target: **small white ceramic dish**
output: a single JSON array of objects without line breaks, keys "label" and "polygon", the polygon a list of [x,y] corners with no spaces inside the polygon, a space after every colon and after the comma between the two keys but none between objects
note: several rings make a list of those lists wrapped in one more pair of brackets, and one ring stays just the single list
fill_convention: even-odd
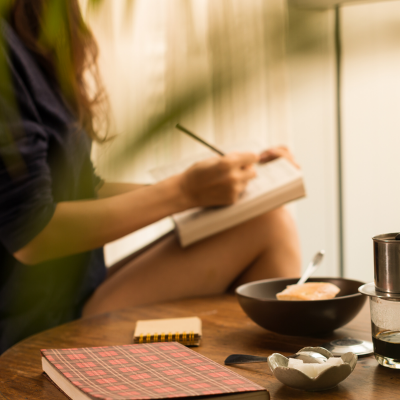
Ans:
[{"label": "small white ceramic dish", "polygon": [[[344,364],[338,365],[333,365],[323,371],[314,378],[311,378],[303,372],[293,368],[288,368],[289,359],[278,353],[275,353],[268,357],[268,364],[275,377],[282,383],[293,388],[309,391],[320,391],[330,389],[336,386],[342,381],[348,377],[354,369],[357,363],[357,356],[353,353],[349,352],[341,356]],[[332,353],[321,347],[307,347],[298,351],[313,351],[321,354],[328,358],[333,357]]]}]

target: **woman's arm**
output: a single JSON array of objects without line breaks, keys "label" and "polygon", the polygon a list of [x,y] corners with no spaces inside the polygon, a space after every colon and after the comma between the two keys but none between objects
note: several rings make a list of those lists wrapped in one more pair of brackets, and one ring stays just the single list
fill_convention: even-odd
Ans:
[{"label": "woman's arm", "polygon": [[31,265],[52,259],[82,252],[97,248],[169,215],[190,208],[198,206],[225,205],[233,203],[244,189],[249,179],[254,178],[255,172],[250,166],[258,161],[258,157],[250,153],[243,153],[209,159],[196,164],[183,173],[172,177],[156,184],[103,199],[82,201],[64,202],[58,203],[53,217],[44,229],[24,247],[14,253],[15,258],[25,264]]},{"label": "woman's arm", "polygon": [[64,202],[58,202],[54,215],[48,224],[34,239],[13,255],[20,261],[29,265],[36,264],[48,260],[86,251],[100,247],[107,243],[158,220],[172,213],[188,208],[190,204],[180,192],[178,177],[174,177],[152,186],[99,200]]},{"label": "woman's arm", "polygon": [[143,184],[122,183],[110,182],[104,182],[104,184],[102,185],[98,191],[98,194],[99,198],[106,198],[122,194],[148,186],[149,185]]}]

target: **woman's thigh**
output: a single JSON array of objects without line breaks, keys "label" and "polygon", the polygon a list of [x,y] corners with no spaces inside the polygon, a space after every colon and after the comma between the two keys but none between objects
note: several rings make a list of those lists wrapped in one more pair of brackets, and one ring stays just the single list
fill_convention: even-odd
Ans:
[{"label": "woman's thigh", "polygon": [[[86,304],[84,310],[84,316],[105,312],[120,308],[190,297],[211,295],[225,292],[236,279],[257,264],[257,274],[252,276],[260,279],[268,277],[268,252],[273,257],[274,248],[278,245],[274,239],[277,235],[283,238],[291,233],[284,231],[293,227],[284,226],[289,214],[283,209],[279,209],[274,212],[266,214],[196,243],[186,248],[181,248],[174,231],[137,256],[127,260],[126,264],[117,268],[96,291]],[[277,274],[277,267],[272,265],[273,275]],[[294,240],[292,235],[288,240]],[[284,274],[292,273],[296,273],[289,271]]]}]

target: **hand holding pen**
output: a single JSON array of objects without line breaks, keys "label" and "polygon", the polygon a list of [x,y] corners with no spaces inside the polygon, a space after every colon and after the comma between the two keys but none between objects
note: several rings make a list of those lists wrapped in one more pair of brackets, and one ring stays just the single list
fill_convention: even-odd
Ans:
[{"label": "hand holding pen", "polygon": [[186,197],[192,199],[192,203],[191,207],[200,206],[204,207],[209,206],[227,205],[235,203],[240,195],[245,189],[249,180],[254,178],[257,175],[252,165],[258,162],[259,156],[253,153],[234,153],[226,154],[212,145],[211,145],[190,131],[178,124],[176,127],[190,136],[216,152],[220,157],[213,157],[196,163],[182,174],[181,187]]}]

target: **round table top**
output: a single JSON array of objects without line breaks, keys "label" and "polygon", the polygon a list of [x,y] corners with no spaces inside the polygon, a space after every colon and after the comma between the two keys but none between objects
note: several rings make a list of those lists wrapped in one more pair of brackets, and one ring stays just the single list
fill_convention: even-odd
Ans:
[{"label": "round table top", "polygon": [[[303,347],[318,346],[331,340],[347,337],[357,338],[363,340],[371,340],[369,308],[367,304],[356,318],[346,326],[328,335],[313,338],[305,337],[285,336],[268,331],[258,326],[246,316],[233,295],[220,296],[182,300],[161,304],[131,308],[71,322],[35,335],[15,345],[0,357],[0,399],[16,399],[59,400],[67,398],[42,374],[40,349],[105,346],[127,344],[131,343],[136,321],[146,319],[186,317],[197,316],[201,318],[203,327],[203,337],[201,346],[192,349],[217,362],[223,364],[226,357],[232,353],[262,355],[268,356],[275,352],[287,355],[294,353]],[[356,368],[352,374],[335,388],[322,392],[306,392],[286,387],[275,379],[266,363],[231,366],[227,367],[268,389],[272,399],[322,399],[361,399],[366,400],[380,398],[387,400],[400,398],[400,371],[393,370],[380,366],[373,356],[359,358]]]}]

